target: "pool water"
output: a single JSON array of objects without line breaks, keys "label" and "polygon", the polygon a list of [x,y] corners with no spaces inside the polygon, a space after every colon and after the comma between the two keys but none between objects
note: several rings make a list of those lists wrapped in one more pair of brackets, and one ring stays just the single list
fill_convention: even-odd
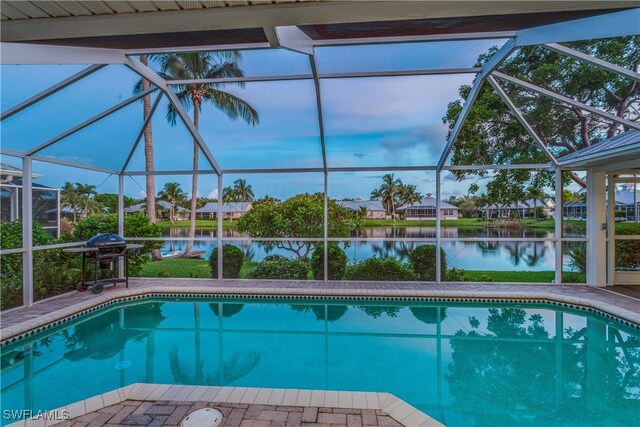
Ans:
[{"label": "pool water", "polygon": [[168,299],[146,299],[117,305],[2,349],[2,408],[7,409],[52,409],[135,382],[391,392],[447,425],[510,425],[615,426],[634,425],[640,417],[640,331],[592,314],[548,305],[453,303],[317,300],[294,300]]}]

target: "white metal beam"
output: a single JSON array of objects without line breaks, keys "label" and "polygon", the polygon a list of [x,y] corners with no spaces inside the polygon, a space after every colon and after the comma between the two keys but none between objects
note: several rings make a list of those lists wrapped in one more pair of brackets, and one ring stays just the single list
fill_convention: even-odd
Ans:
[{"label": "white metal beam", "polygon": [[[483,68],[477,67],[469,67],[471,68],[424,69],[420,69],[396,71],[386,71],[327,73],[317,74],[317,78],[321,80],[328,79],[363,78],[378,77],[391,77],[414,76],[462,74],[475,74],[481,72]],[[314,78],[314,74],[296,74],[294,75],[283,75],[244,77],[214,78],[206,79],[172,80],[165,81],[168,86],[181,85],[215,83],[219,84],[232,83],[243,83],[300,80],[309,80]]]},{"label": "white metal beam", "polygon": [[640,12],[637,1],[626,7],[637,7],[632,9],[548,25],[518,31],[516,39],[518,46],[538,45],[542,44],[616,37],[630,36],[639,34]]},{"label": "white metal beam", "polygon": [[147,127],[151,121],[159,103],[162,97],[162,92],[158,94],[158,95],[152,106],[150,111],[148,115],[145,119],[141,128],[136,138],[133,146],[129,154],[122,167],[121,172],[124,172],[128,166],[145,131]]},{"label": "white metal beam", "polygon": [[535,85],[496,71],[493,75],[502,80],[510,82],[524,88],[552,98],[565,103],[608,119],[634,129],[640,130],[640,123],[633,122],[604,111],[598,109],[589,105],[576,101],[573,99]]},{"label": "white metal beam", "polygon": [[274,28],[279,46],[289,50],[309,55],[314,55],[314,48],[312,39],[296,26],[277,26]]},{"label": "white metal beam", "polygon": [[532,137],[540,149],[542,150],[553,165],[557,167],[558,162],[553,154],[549,150],[543,140],[531,126],[504,90],[495,80],[492,76],[488,76],[488,80],[491,85],[499,96],[503,99],[512,113],[526,130],[528,134]]},{"label": "white metal beam", "polygon": [[563,188],[562,177],[563,171],[559,168],[555,168],[555,209],[554,214],[555,224],[555,228],[554,232],[555,236],[555,275],[554,284],[562,284],[563,266],[563,246],[562,242],[563,232]]},{"label": "white metal beam", "polygon": [[134,102],[142,97],[155,91],[158,88],[152,87],[135,95],[120,103],[112,107],[76,126],[58,135],[30,150],[26,152],[27,157],[33,155],[63,139],[75,133],[108,116]]},{"label": "white metal beam", "polygon": [[587,174],[587,216],[586,227],[588,243],[587,244],[587,257],[586,264],[587,284],[594,286],[605,286],[606,284],[606,216],[606,174],[599,172],[594,172],[588,169]]},{"label": "white metal beam", "polygon": [[22,232],[23,264],[22,279],[23,287],[23,305],[30,307],[33,303],[33,213],[32,176],[32,160],[29,156],[23,157],[22,166],[23,177],[22,182]]},{"label": "white metal beam", "polygon": [[101,64],[99,65],[92,65],[56,84],[17,105],[5,111],[0,114],[0,121],[1,121],[21,111],[55,93],[61,90],[104,67],[106,65]]},{"label": "white metal beam", "polygon": [[454,126],[450,133],[447,143],[441,156],[438,162],[437,168],[438,172],[442,170],[448,158],[454,143],[458,136],[474,102],[478,95],[484,81],[490,73],[496,69],[504,59],[508,57],[515,49],[515,39],[510,39],[496,52],[482,68],[482,72],[477,76],[473,85]]},{"label": "white metal beam", "polygon": [[[55,164],[89,170],[113,174],[118,174],[116,170],[78,162],[75,162],[63,159],[38,155],[34,155],[30,157],[36,161]],[[26,157],[26,153],[15,150],[0,148],[0,154],[10,156],[22,158]]]},{"label": "white metal beam", "polygon": [[[38,65],[81,64],[121,64],[125,62],[126,58],[123,50],[92,48],[16,43],[6,43],[4,42],[0,44],[0,63],[3,65]],[[3,29],[6,24],[3,23]]]},{"label": "white metal beam", "polygon": [[165,80],[148,67],[135,58],[127,58],[126,65],[142,77],[148,80],[163,91],[173,105],[177,113],[203,154],[217,174],[221,174],[221,168],[201,135],[188,115],[182,104],[172,90],[167,85]]},{"label": "white metal beam", "polygon": [[[640,82],[640,74],[634,71],[591,56],[567,47],[556,43],[548,43],[543,46],[558,53],[563,54],[583,62],[586,62],[605,70],[618,74],[636,81]],[[640,27],[640,23],[637,25]],[[640,32],[640,28],[637,31]]]}]

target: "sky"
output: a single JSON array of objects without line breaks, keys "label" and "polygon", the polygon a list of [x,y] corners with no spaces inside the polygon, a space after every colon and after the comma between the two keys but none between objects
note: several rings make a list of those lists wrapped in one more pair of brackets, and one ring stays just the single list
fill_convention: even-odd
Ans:
[{"label": "sky", "polygon": [[[323,79],[320,86],[328,167],[373,167],[435,165],[446,143],[447,128],[442,119],[449,103],[459,99],[459,86],[473,83],[474,74]],[[248,83],[243,87],[229,84],[219,87],[250,103],[259,112],[259,125],[252,127],[240,120],[232,120],[208,104],[201,112],[200,132],[222,169],[323,167],[314,84],[312,80]],[[2,122],[1,135],[3,148],[26,151],[130,97],[138,77],[122,65],[110,65]],[[504,40],[440,42],[316,48],[319,73],[473,67],[478,56]],[[115,169],[122,168],[142,125],[142,104],[138,101],[43,150],[41,155]],[[0,102],[3,111],[84,68],[80,66],[3,66],[0,70],[1,97]],[[167,102],[163,97],[152,121],[156,170],[191,170],[193,141],[181,122],[172,127],[166,120]],[[246,179],[258,197],[266,195],[283,198],[304,192],[320,192],[324,189],[322,173],[225,175],[225,187],[240,178]],[[245,51],[240,65],[247,76],[307,74],[311,72],[307,55],[280,49]],[[60,187],[67,181],[98,184],[100,192],[117,192],[117,176],[37,162],[33,170],[42,176],[37,182],[52,187]],[[339,198],[367,198],[386,172],[330,173],[329,196]],[[403,172],[394,174],[406,184],[415,184],[422,193],[435,193],[435,174],[431,172]],[[451,174],[443,173],[442,197],[466,194],[470,180],[457,183]],[[125,180],[125,194],[135,198],[144,197],[144,176],[136,176]],[[217,181],[215,175],[201,175],[198,196],[216,197]],[[189,175],[156,176],[156,192],[167,182],[179,182],[188,194],[191,188]],[[144,148],[139,144],[128,166],[127,171],[144,170]],[[20,160],[3,155],[2,162],[18,165]],[[211,170],[204,157],[200,155],[200,168]]]}]

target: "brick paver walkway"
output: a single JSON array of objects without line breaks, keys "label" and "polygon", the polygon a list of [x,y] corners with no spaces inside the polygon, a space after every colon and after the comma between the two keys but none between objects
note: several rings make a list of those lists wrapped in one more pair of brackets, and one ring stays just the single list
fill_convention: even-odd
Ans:
[{"label": "brick paver walkway", "polygon": [[127,400],[115,405],[109,406],[70,420],[55,424],[58,427],[94,427],[103,426],[107,427],[124,426],[179,426],[184,417],[195,410],[207,407],[216,408],[222,413],[223,417],[220,427],[326,427],[341,426],[354,427],[377,426],[403,426],[381,410],[367,409],[351,409],[264,405],[208,402],[203,401],[193,402],[160,401],[150,402]]}]

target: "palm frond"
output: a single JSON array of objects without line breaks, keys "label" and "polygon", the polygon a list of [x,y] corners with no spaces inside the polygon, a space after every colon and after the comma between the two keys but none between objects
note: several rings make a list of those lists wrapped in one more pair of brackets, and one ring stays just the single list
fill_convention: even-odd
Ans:
[{"label": "palm frond", "polygon": [[235,120],[239,117],[252,126],[259,124],[259,114],[251,105],[242,99],[230,93],[208,87],[203,98],[210,102],[227,115],[231,119]]}]

